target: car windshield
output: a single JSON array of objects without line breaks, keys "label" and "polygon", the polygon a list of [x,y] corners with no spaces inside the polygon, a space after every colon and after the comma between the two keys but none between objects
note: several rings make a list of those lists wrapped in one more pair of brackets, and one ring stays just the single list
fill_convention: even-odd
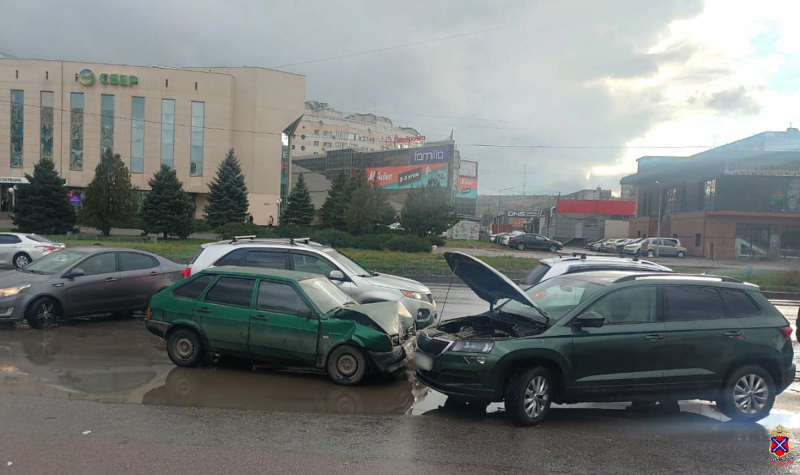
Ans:
[{"label": "car windshield", "polygon": [[[527,289],[524,293],[548,313],[548,324],[553,324],[573,308],[590,296],[603,288],[605,284],[573,277],[559,276],[542,282]],[[541,315],[534,307],[510,300],[497,308],[504,312],[530,317]]]},{"label": "car windshield", "polygon": [[335,250],[331,249],[326,251],[325,250],[326,254],[336,261],[339,265],[352,274],[360,276],[368,276],[372,273],[355,262],[351,259]]},{"label": "car windshield", "polygon": [[30,235],[26,235],[27,238],[34,241],[42,243],[53,243],[53,241],[43,236],[32,234],[28,234]]},{"label": "car windshield", "polygon": [[355,301],[328,280],[324,278],[312,278],[299,281],[301,287],[320,310],[323,313],[327,313],[347,305],[355,304]]},{"label": "car windshield", "polygon": [[54,274],[64,271],[88,255],[88,253],[74,250],[62,250],[47,255],[33,262],[22,269],[24,271],[45,274]]}]

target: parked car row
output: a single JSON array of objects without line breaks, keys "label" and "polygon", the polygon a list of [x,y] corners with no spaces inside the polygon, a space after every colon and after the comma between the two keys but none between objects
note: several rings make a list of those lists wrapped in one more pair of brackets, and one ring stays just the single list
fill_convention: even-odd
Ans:
[{"label": "parked car row", "polygon": [[685,257],[687,253],[687,249],[681,245],[680,239],[674,238],[620,238],[616,239],[599,240],[588,242],[583,247],[592,251],[613,253],[620,254],[630,254],[651,257],[663,256],[666,257]]},{"label": "parked car row", "polygon": [[489,237],[491,241],[501,245],[520,250],[542,250],[552,252],[556,252],[564,248],[561,242],[553,240],[537,233],[526,233],[519,231],[508,233],[501,233]]}]

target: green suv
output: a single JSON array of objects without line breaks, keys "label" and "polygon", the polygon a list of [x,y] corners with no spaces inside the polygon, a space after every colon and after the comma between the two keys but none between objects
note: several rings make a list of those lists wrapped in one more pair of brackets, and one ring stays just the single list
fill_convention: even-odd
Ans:
[{"label": "green suv", "polygon": [[217,267],[201,272],[154,295],[151,300],[145,325],[149,331],[167,340],[167,353],[177,366],[195,366],[205,362],[210,353],[266,360],[290,366],[304,366],[324,369],[335,383],[348,385],[359,383],[371,372],[392,372],[402,367],[413,352],[413,342],[408,331],[413,325],[413,317],[400,302],[385,302],[359,305],[326,278],[318,275],[284,270],[238,267]]},{"label": "green suv", "polygon": [[551,404],[603,401],[630,401],[648,403],[695,399],[715,400],[720,410],[734,420],[756,421],[768,415],[776,397],[794,380],[792,332],[787,320],[754,286],[723,277],[620,271],[599,271],[565,275],[546,280],[524,291],[488,265],[464,253],[444,253],[450,268],[482,298],[490,303],[490,310],[482,314],[451,320],[419,332],[414,360],[419,381],[461,402],[485,403],[504,400],[507,412],[518,425],[534,425],[546,418]]}]

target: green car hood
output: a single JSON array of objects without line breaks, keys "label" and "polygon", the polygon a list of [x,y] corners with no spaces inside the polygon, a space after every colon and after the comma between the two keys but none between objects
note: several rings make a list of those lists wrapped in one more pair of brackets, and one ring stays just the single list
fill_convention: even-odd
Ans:
[{"label": "green car hood", "polygon": [[391,301],[348,306],[337,314],[335,318],[343,320],[352,320],[358,323],[385,333],[390,336],[400,335],[413,325],[413,318],[410,313],[403,304],[397,301]]}]

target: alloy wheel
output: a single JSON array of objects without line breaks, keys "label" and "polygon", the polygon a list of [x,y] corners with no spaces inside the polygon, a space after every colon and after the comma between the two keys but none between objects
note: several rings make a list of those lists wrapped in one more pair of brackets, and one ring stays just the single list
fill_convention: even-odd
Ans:
[{"label": "alloy wheel", "polygon": [[48,326],[55,322],[56,316],[55,303],[46,301],[40,304],[38,309],[37,316],[38,321],[44,326]]},{"label": "alloy wheel", "polygon": [[542,376],[535,376],[530,382],[525,390],[524,403],[524,408],[527,415],[532,419],[534,419],[540,416],[546,407],[546,403],[549,397],[549,386],[546,378]]},{"label": "alloy wheel", "polygon": [[756,374],[747,374],[738,380],[734,388],[734,393],[733,397],[737,410],[744,414],[751,415],[763,410],[768,400],[768,389],[766,381],[760,376]]}]

